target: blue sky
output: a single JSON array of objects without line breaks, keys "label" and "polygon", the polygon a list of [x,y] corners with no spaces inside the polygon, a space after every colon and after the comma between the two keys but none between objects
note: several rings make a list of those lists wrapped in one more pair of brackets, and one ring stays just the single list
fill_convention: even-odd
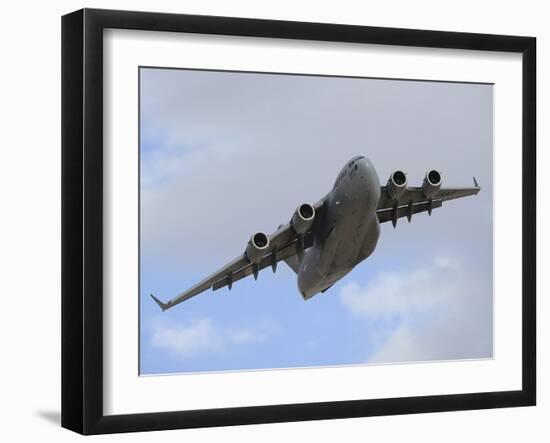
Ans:
[{"label": "blue sky", "polygon": [[[140,110],[141,209],[140,370],[142,374],[258,369],[492,357],[492,330],[492,121],[493,87],[486,85],[157,69],[141,69]],[[448,203],[431,217],[421,213],[410,223],[384,224],[376,252],[327,292],[305,302],[297,292],[295,274],[282,262],[275,273],[265,269],[256,282],[252,278],[236,282],[232,291],[206,292],[163,313],[149,297],[150,292],[166,301],[242,253],[251,234],[259,230],[269,233],[288,220],[300,202],[315,202],[329,191],[342,165],[354,155],[366,155],[374,163],[383,184],[394,169],[406,171],[410,185],[419,185],[427,169],[438,168],[446,186],[470,185],[475,174],[483,189],[479,196]]]}]

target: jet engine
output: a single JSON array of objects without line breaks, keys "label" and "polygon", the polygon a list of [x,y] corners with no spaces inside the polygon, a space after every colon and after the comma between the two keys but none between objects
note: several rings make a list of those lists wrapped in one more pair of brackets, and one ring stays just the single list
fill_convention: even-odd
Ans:
[{"label": "jet engine", "polygon": [[441,187],[441,177],[440,173],[436,170],[431,170],[427,172],[422,184],[423,192],[426,198],[431,198],[435,196],[439,191]]},{"label": "jet engine", "polygon": [[309,204],[305,203],[299,206],[296,210],[291,220],[291,224],[295,230],[299,234],[303,234],[307,232],[310,228],[314,220],[315,216],[315,210],[313,206]]},{"label": "jet engine", "polygon": [[405,173],[399,170],[391,174],[386,187],[389,197],[394,200],[398,200],[401,195],[403,194],[407,187],[407,181]]},{"label": "jet engine", "polygon": [[263,257],[269,246],[269,238],[265,233],[261,232],[256,232],[250,239],[247,245],[245,253],[246,256],[249,261],[256,264],[260,262]]}]

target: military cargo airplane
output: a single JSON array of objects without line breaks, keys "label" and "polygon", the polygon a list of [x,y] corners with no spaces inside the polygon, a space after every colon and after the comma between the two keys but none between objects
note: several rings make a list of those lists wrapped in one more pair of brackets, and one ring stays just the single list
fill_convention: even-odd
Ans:
[{"label": "military cargo airplane", "polygon": [[289,223],[282,225],[270,236],[260,231],[252,235],[243,254],[194,286],[166,302],[162,302],[151,293],[151,296],[163,311],[209,289],[216,290],[227,286],[230,291],[235,282],[250,275],[257,279],[260,271],[269,266],[275,273],[278,262],[283,261],[297,274],[297,286],[304,300],[326,291],[361,262],[371,255],[376,247],[380,233],[380,223],[391,221],[395,229],[398,218],[406,217],[410,223],[413,214],[426,211],[429,215],[445,201],[478,194],[480,188],[475,178],[473,187],[441,187],[441,174],[434,169],[427,172],[421,187],[408,187],[406,174],[399,170],[392,173],[386,185],[381,187],[376,170],[368,159],[362,156],[357,156],[348,161],[337,177],[332,190],[315,204],[303,203],[298,206]]}]

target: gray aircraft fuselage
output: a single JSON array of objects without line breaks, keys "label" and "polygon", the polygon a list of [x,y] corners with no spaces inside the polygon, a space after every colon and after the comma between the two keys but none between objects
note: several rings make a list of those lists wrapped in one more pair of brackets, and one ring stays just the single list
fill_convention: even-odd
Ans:
[{"label": "gray aircraft fuselage", "polygon": [[375,169],[370,161],[366,157],[358,156],[350,160],[339,173],[333,189],[326,197],[323,217],[314,233],[313,246],[297,257],[298,263],[297,275],[299,290],[305,300],[325,290],[347,274],[359,263],[371,255],[377,244],[381,232],[376,211],[381,191],[379,179]]}]

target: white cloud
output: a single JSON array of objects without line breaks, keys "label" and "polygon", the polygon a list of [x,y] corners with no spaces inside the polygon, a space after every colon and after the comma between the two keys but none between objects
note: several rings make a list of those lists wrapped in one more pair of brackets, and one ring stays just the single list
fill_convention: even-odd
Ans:
[{"label": "white cloud", "polygon": [[238,343],[257,343],[262,342],[267,340],[267,335],[264,333],[259,333],[254,331],[243,329],[239,329],[230,333],[229,338],[231,342]]},{"label": "white cloud", "polygon": [[225,351],[236,345],[241,345],[264,342],[268,340],[273,329],[268,328],[261,324],[253,328],[248,329],[244,328],[236,329],[216,327],[211,318],[201,318],[179,323],[169,320],[157,318],[152,323],[152,332],[150,340],[150,345],[155,348],[163,349],[183,359],[188,359],[203,354]]},{"label": "white cloud", "polygon": [[362,287],[352,280],[341,289],[341,301],[349,308],[352,313],[368,318],[389,320],[396,317],[405,318],[436,308],[451,297],[459,289],[450,278],[460,270],[460,264],[447,258],[437,258],[428,268],[415,270],[411,272],[381,272],[367,287]]},{"label": "white cloud", "polygon": [[173,324],[162,321],[155,321],[153,328],[153,333],[151,337],[151,345],[154,347],[168,350],[172,353],[184,358],[188,358],[202,352],[216,351],[222,348],[223,344],[210,319],[193,320],[185,324]]},{"label": "white cloud", "polygon": [[371,322],[374,333],[369,342],[375,349],[369,353],[368,362],[416,361],[492,357],[492,286],[486,284],[487,278],[472,279],[472,273],[466,273],[459,261],[448,257],[435,258],[426,268],[409,271],[380,273],[371,283],[363,287],[354,282],[350,282],[342,288],[340,295],[342,302],[352,314]]}]

